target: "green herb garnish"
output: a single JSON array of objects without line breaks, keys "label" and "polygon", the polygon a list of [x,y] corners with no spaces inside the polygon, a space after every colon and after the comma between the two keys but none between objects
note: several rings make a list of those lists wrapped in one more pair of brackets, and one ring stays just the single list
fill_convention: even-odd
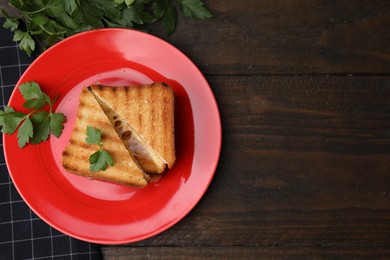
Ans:
[{"label": "green herb garnish", "polygon": [[91,155],[89,158],[90,166],[90,171],[92,172],[96,172],[102,170],[106,170],[108,166],[113,166],[114,162],[111,156],[108,152],[103,149],[103,145],[101,142],[101,138],[102,132],[98,129],[95,128],[91,126],[87,126],[86,134],[87,136],[85,141],[89,144],[95,144],[99,145],[99,150]]},{"label": "green herb garnish", "polygon": [[[58,138],[62,133],[64,127],[64,123],[66,119],[64,113],[54,113],[52,110],[54,103],[57,98],[52,99],[46,94],[42,92],[38,83],[34,82],[26,82],[18,87],[25,101],[23,107],[29,109],[30,113],[24,113],[16,111],[11,107],[6,106],[3,110],[0,110],[0,122],[1,132],[5,134],[12,134],[17,130],[18,145],[21,149],[28,143],[37,144],[48,139],[49,135],[52,134]],[[41,109],[46,106],[49,106],[49,111],[43,110]]]},{"label": "green herb garnish", "polygon": [[6,19],[3,26],[14,33],[13,41],[19,42],[19,47],[29,55],[39,46],[44,49],[65,38],[76,33],[88,30],[108,27],[133,28],[148,31],[148,25],[161,21],[169,34],[174,32],[178,18],[178,11],[182,12],[184,16],[196,19],[203,19],[213,17],[204,5],[203,1],[199,0],[83,0],[9,0],[10,7],[6,8],[13,13],[17,12],[20,15],[10,16],[5,9],[0,8]]}]

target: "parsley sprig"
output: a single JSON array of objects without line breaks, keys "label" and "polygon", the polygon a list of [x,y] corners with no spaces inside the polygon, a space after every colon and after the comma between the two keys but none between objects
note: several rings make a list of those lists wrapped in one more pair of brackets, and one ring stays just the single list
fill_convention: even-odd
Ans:
[{"label": "parsley sprig", "polygon": [[95,152],[89,157],[90,167],[90,171],[93,172],[97,172],[101,170],[106,170],[108,166],[113,166],[114,162],[113,159],[109,153],[103,149],[103,145],[101,142],[101,137],[102,133],[101,130],[95,128],[91,126],[87,126],[86,134],[87,136],[85,141],[89,144],[95,144],[99,145],[99,150]]},{"label": "parsley sprig", "polygon": [[20,15],[12,17],[8,14],[4,8],[0,8],[6,19],[3,26],[14,32],[13,40],[19,43],[19,47],[29,55],[39,46],[44,49],[65,38],[76,33],[88,30],[109,27],[132,28],[148,31],[148,25],[161,22],[169,34],[173,33],[176,27],[178,16],[178,11],[182,12],[184,16],[196,19],[205,19],[213,16],[201,0],[69,0],[65,1],[61,0],[10,0],[8,4],[20,13]]},{"label": "parsley sprig", "polygon": [[[48,95],[41,91],[39,84],[35,82],[26,82],[18,87],[25,101],[22,106],[30,110],[28,113],[24,113],[16,111],[11,107],[6,106],[3,110],[0,110],[0,122],[1,132],[5,134],[12,134],[17,130],[18,145],[21,149],[28,143],[37,144],[48,139],[51,133],[58,138],[62,133],[62,132],[66,118],[63,113],[56,113],[52,112],[54,103],[57,98],[51,99]],[[49,106],[49,111],[43,110],[44,106]]]}]

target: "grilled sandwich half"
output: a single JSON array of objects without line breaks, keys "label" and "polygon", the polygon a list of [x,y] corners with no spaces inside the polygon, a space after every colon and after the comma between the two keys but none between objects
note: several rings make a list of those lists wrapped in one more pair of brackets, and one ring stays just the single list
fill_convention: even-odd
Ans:
[{"label": "grilled sandwich half", "polygon": [[146,173],[155,174],[162,174],[166,168],[172,168],[176,159],[175,152],[174,129],[174,94],[171,88],[165,83],[153,83],[153,84],[141,86],[128,86],[116,87],[100,85],[91,85],[90,89],[101,106],[120,137],[132,155]]},{"label": "grilled sandwich half", "polygon": [[[143,170],[129,152],[113,127],[96,98],[89,88],[83,88],[80,97],[78,110],[75,125],[71,135],[69,143],[63,152],[62,157],[62,162],[64,167],[68,172],[88,177],[94,179],[103,180],[120,184],[138,187],[145,187],[150,179],[148,175]],[[87,126],[92,126],[102,131],[102,137],[101,141],[104,149],[113,157],[114,164],[103,171],[91,172],[89,166],[89,159],[90,155],[97,151],[97,146],[86,142],[86,132]]]}]

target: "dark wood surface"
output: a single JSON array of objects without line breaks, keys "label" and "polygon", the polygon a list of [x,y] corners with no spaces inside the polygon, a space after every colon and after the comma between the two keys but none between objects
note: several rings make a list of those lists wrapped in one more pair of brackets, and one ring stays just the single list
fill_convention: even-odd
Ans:
[{"label": "dark wood surface", "polygon": [[390,258],[390,2],[381,0],[353,1],[330,1],[240,0],[218,1],[205,0],[206,6],[214,13],[214,19],[195,21],[181,17],[176,32],[168,37],[161,28],[156,26],[153,33],[173,44],[193,60],[208,80],[216,98],[222,119],[223,141],[220,161],[211,185],[199,203],[184,219],[168,230],[154,237],[132,244],[101,247],[104,259],[273,259],[340,258],[367,259]]},{"label": "dark wood surface", "polygon": [[[219,1],[204,0],[215,17],[201,22],[180,17],[177,31],[170,37],[158,26],[154,27],[152,33],[170,42],[192,59],[206,77],[216,98],[222,119],[223,141],[220,161],[211,185],[199,203],[184,219],[168,230],[152,238],[132,244],[101,247],[105,259],[362,259],[390,259],[390,2],[381,0],[351,1],[287,0],[239,0]],[[1,7],[7,1],[0,0]]]},{"label": "dark wood surface", "polygon": [[220,162],[211,186],[195,209],[175,226],[159,235],[137,243],[119,246],[106,246],[102,248],[105,259],[199,259],[324,258],[390,258],[390,1],[284,1],[232,0],[228,1],[204,1],[215,16],[212,20],[196,21],[182,19],[175,34],[169,37],[157,29],[155,33],[180,49],[194,61],[205,75],[214,93],[220,109],[223,131],[223,142]]},{"label": "dark wood surface", "polygon": [[360,258],[390,258],[390,1],[327,1],[243,0],[217,1],[205,0],[206,5],[216,17],[203,21],[181,19],[176,33],[169,37],[157,27],[154,33],[176,46],[194,61],[207,78],[218,102],[223,126],[223,143],[220,161],[214,179],[202,200],[187,216],[172,228],[152,238],[132,244],[116,246],[102,246],[105,259],[199,259]]}]

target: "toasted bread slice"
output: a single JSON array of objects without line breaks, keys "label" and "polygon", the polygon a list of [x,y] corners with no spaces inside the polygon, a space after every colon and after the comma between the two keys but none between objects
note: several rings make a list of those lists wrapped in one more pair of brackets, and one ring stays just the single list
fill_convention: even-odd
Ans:
[{"label": "toasted bread slice", "polygon": [[[120,184],[138,187],[144,187],[148,184],[149,176],[145,174],[130,154],[115,131],[106,115],[90,90],[83,88],[80,97],[78,110],[75,125],[68,144],[62,155],[62,162],[64,167],[68,172],[88,177],[94,179],[103,180]],[[103,149],[107,151],[112,157],[114,162],[114,166],[109,166],[105,171],[91,172],[89,166],[89,156],[98,150],[97,145],[89,144],[86,141],[86,132],[87,126],[92,126],[102,131],[102,139]]]},{"label": "toasted bread slice", "polygon": [[99,97],[95,95],[95,97],[101,106],[117,133],[128,150],[136,160],[145,172],[152,173],[156,173],[163,172],[166,166],[165,162],[159,158],[153,157],[147,148],[145,143],[142,139],[116,112],[107,106]]},{"label": "toasted bread slice", "polygon": [[141,86],[127,86],[115,87],[100,85],[92,85],[91,89],[100,103],[113,124],[118,124],[129,131],[134,138],[136,144],[135,147],[142,147],[145,155],[140,157],[130,144],[128,147],[146,173],[162,173],[166,167],[172,168],[176,159],[175,153],[174,130],[174,94],[171,88],[165,83],[153,83],[153,84]]}]

